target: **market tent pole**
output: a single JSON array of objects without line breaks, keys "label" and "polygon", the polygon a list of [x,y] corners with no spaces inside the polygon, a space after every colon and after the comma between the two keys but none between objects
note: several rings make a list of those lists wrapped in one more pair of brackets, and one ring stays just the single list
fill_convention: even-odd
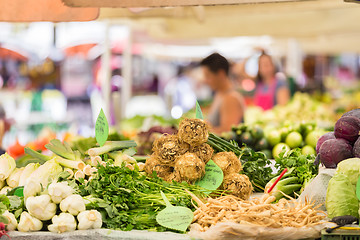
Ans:
[{"label": "market tent pole", "polygon": [[124,62],[123,69],[123,81],[121,91],[122,100],[121,107],[122,118],[125,118],[126,108],[132,94],[132,56],[133,34],[133,30],[131,24],[127,24],[128,28],[128,39],[125,46],[123,53],[123,58]]},{"label": "market tent pole", "polygon": [[286,60],[286,72],[288,75],[293,77],[298,76],[302,73],[302,56],[301,47],[296,39],[290,38],[292,39],[288,39],[287,47]]},{"label": "market tent pole", "polygon": [[110,35],[109,33],[110,29],[110,25],[109,22],[106,22],[105,34],[104,38],[105,37],[103,46],[104,50],[102,55],[101,58],[101,79],[102,87],[103,109],[107,119],[110,119],[110,111],[111,79],[111,63],[110,65],[111,57]]}]

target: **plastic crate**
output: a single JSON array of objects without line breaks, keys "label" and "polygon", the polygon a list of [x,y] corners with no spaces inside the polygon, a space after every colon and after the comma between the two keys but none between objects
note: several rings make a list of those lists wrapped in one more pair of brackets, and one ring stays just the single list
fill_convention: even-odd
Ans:
[{"label": "plastic crate", "polygon": [[360,240],[360,230],[347,230],[340,229],[336,230],[332,233],[328,233],[324,230],[323,229],[321,233],[322,235],[321,240]]}]

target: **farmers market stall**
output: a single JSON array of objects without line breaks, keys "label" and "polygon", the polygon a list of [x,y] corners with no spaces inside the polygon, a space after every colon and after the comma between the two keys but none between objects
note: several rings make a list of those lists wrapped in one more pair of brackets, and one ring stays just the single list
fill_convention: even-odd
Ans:
[{"label": "farmers market stall", "polygon": [[[288,105],[264,112],[254,108],[245,115],[245,123],[233,127],[231,132],[218,135],[212,133],[201,112],[200,105],[196,104],[196,115],[176,121],[169,121],[166,127],[154,126],[141,132],[139,127],[135,127],[135,134],[123,135],[117,132],[110,132],[107,118],[110,106],[110,69],[111,57],[109,35],[110,25],[118,20],[107,21],[101,76],[105,103],[96,120],[95,137],[67,136],[62,137],[50,134],[22,147],[18,142],[7,153],[0,155],[0,239],[45,239],[172,239],[176,240],[199,239],[205,240],[240,239],[275,239],[279,240],[316,239],[322,236],[348,236],[359,233],[360,167],[360,109],[355,109],[346,113],[339,118],[329,106],[298,93]],[[182,19],[166,13],[178,10],[173,8],[155,9],[135,9],[136,14],[127,9],[118,10],[134,21],[126,21],[129,38],[124,51],[124,80],[122,84],[123,113],[131,94],[133,28],[149,28],[150,36],[164,38],[200,38],[214,33],[214,28],[219,29],[216,36],[226,36],[241,33],[257,34],[265,18],[254,15],[254,5],[244,5],[244,9],[234,6],[222,6],[218,8],[211,6],[191,8],[191,14],[186,14],[186,10],[181,10]],[[349,23],[357,17],[354,9],[348,6],[337,9],[338,3],[322,0],[314,2],[290,0],[268,12],[267,18],[275,27],[280,20],[287,25],[282,28],[267,28],[260,31],[282,38],[289,35],[302,37],[303,44],[317,37],[319,29],[326,33],[335,28],[346,26],[345,34],[356,32],[357,26]],[[99,9],[70,8],[61,4],[62,8],[69,8],[73,13],[85,11],[74,20],[95,19]],[[69,5],[96,3],[118,4],[126,2],[128,6],[139,7],[132,1],[98,1],[62,0]],[[320,25],[312,24],[324,19],[312,9],[317,4],[331,22]],[[60,20],[49,11],[49,15],[17,20]],[[259,16],[272,5],[267,4],[259,6]],[[248,3],[248,0],[224,0],[223,3]],[[108,20],[111,10],[102,11],[101,18]],[[191,1],[167,1],[171,3],[190,5]],[[358,44],[349,44],[348,48],[358,50]],[[136,19],[143,14],[152,21]],[[295,1],[300,8],[288,8]],[[316,47],[312,45],[305,48],[311,52]],[[204,0],[203,4],[211,4],[213,0]],[[329,51],[331,44],[321,50]],[[337,30],[333,35],[345,33]],[[203,26],[207,31],[198,31]],[[304,29],[305,24],[313,27]],[[250,21],[258,25],[249,25]],[[219,21],[220,14],[224,21]]]},{"label": "farmers market stall", "polygon": [[[184,119],[180,122],[177,132],[169,135],[160,135],[153,144],[151,157],[135,156],[137,144],[131,140],[116,141],[116,134],[109,134],[107,121],[102,111],[98,116],[96,128],[96,138],[79,138],[66,143],[54,138],[45,146],[47,151],[40,153],[26,146],[25,156],[16,161],[7,154],[0,156],[1,195],[0,220],[6,224],[2,227],[1,234],[8,234],[14,239],[32,238],[41,239],[55,238],[60,239],[102,238],[107,239],[157,239],[161,237],[168,239],[289,239],[314,239],[320,237],[320,231],[338,225],[328,222],[330,216],[338,224],[336,217],[347,215],[347,223],[356,222],[359,206],[354,187],[360,174],[360,170],[355,170],[359,164],[359,153],[358,133],[360,129],[359,109],[344,114],[336,123],[334,133],[326,133],[317,140],[318,159],[321,163],[320,172],[313,154],[302,153],[300,148],[289,149],[283,148],[272,162],[262,153],[245,146],[241,148],[235,140],[228,141],[210,132],[208,126],[202,119],[202,114],[198,105],[196,113],[198,118]],[[345,147],[337,146],[334,141],[350,145]],[[322,178],[326,172],[331,178]],[[346,189],[347,198],[341,194]],[[327,213],[322,210],[325,202]],[[337,167],[337,172],[331,171]]]}]

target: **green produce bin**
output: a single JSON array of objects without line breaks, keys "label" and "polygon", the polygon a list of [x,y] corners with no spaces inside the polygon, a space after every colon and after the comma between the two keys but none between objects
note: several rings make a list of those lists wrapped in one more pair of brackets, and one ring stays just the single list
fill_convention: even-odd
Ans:
[{"label": "green produce bin", "polygon": [[360,229],[358,230],[347,230],[339,229],[337,230],[336,230],[332,233],[327,233],[326,230],[322,230],[321,234],[322,234],[321,240],[360,240]]}]

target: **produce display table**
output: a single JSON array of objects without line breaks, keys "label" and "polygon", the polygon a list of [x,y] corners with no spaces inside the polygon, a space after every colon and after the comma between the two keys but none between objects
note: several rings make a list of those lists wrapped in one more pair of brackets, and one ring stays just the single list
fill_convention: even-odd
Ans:
[{"label": "produce display table", "polygon": [[[154,232],[134,230],[132,231],[119,231],[103,229],[98,229],[96,230],[78,230],[74,232],[69,232],[58,234],[42,231],[44,232],[33,232],[25,233],[16,231],[14,232],[10,232],[9,235],[12,240],[100,240],[112,240],[116,239],[123,240],[157,240],[161,239],[168,240],[190,240],[191,238],[186,234],[180,234],[168,232]],[[0,239],[2,240],[9,239],[5,236]]]}]

